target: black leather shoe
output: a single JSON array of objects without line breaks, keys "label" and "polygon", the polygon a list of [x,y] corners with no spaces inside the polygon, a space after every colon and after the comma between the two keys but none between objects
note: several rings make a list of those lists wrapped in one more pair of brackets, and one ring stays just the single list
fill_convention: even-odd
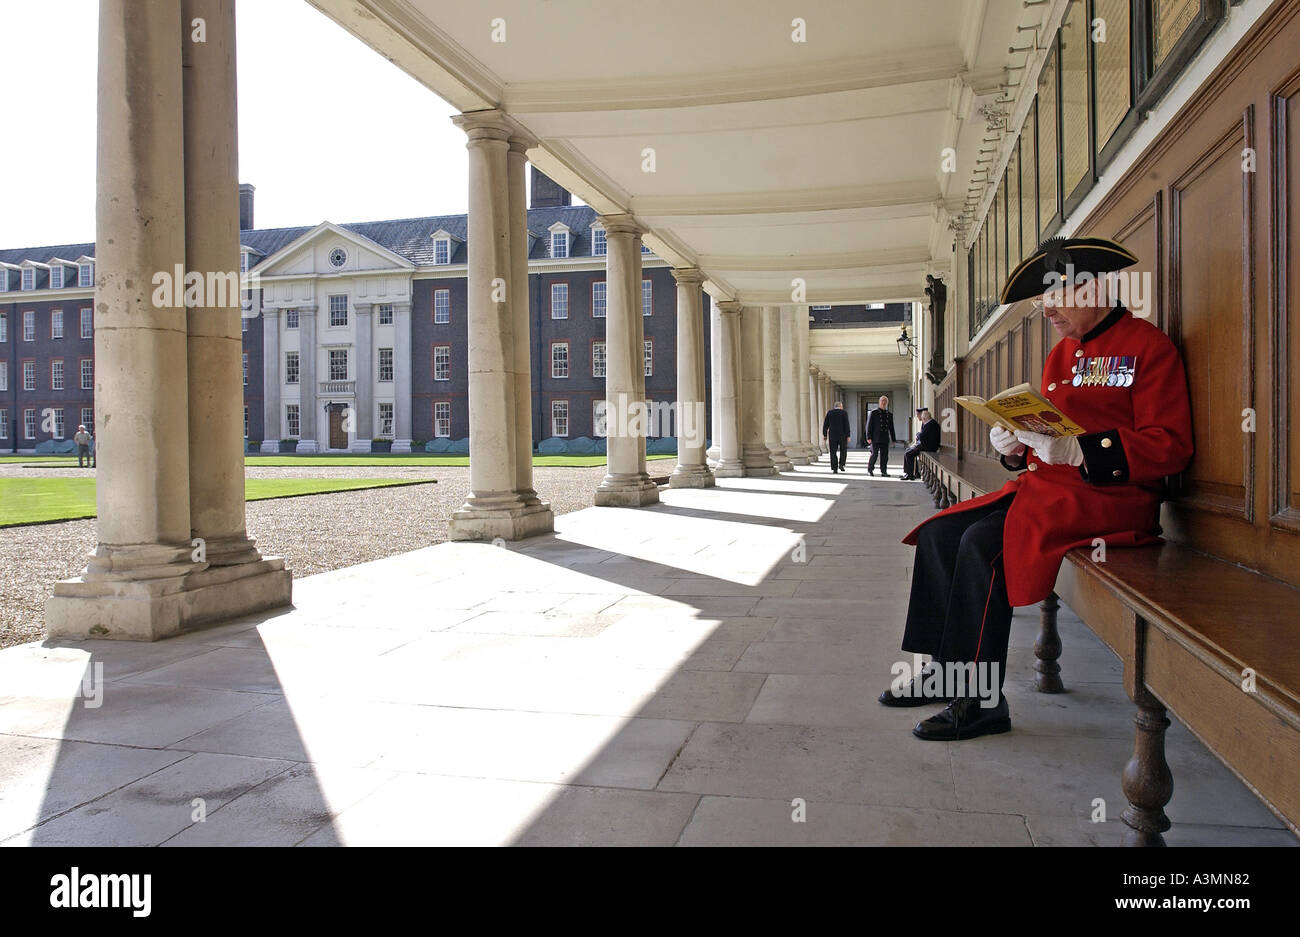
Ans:
[{"label": "black leather shoe", "polygon": [[918,724],[913,730],[914,735],[923,740],[946,741],[964,740],[982,736],[1007,732],[1011,727],[1009,709],[1005,697],[1001,697],[997,705],[989,708],[980,707],[980,699],[973,697],[963,697],[954,700],[940,713]]},{"label": "black leather shoe", "polygon": [[878,700],[883,705],[893,707],[912,707],[949,702],[952,697],[942,693],[927,693],[925,683],[933,681],[931,667],[926,667],[921,674],[902,686],[897,694],[892,686],[879,695]]}]

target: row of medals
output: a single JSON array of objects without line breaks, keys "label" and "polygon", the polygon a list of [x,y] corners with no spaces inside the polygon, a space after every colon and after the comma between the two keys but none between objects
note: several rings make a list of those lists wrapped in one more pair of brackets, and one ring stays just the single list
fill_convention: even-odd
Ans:
[{"label": "row of medals", "polygon": [[1124,387],[1132,385],[1135,375],[1135,356],[1105,356],[1082,359],[1074,368],[1074,375],[1071,382],[1073,386],[1095,386]]}]

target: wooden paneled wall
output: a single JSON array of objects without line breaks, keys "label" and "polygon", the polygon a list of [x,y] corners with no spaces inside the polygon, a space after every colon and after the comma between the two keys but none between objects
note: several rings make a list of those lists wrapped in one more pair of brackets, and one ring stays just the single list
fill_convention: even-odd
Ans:
[{"label": "wooden paneled wall", "polygon": [[[1300,307],[1300,272],[1290,238],[1300,196],[1300,0],[1279,0],[1239,43],[1081,225],[1077,233],[1115,238],[1143,259],[1137,270],[1150,274],[1149,319],[1167,332],[1182,352],[1187,367],[1197,452],[1189,470],[1173,482],[1161,519],[1167,537],[1300,586],[1300,327],[1289,319]],[[1038,386],[1045,358],[1057,335],[1027,302],[1013,305],[954,368],[935,395],[940,415],[959,391],[985,396],[1026,380]],[[962,457],[992,457],[985,426],[963,414],[960,439]],[[958,448],[957,433],[945,433],[944,446]]]}]

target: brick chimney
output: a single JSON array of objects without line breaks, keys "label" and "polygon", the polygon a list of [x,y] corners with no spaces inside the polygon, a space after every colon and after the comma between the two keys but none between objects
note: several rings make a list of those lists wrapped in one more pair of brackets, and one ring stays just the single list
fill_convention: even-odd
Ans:
[{"label": "brick chimney", "polygon": [[530,165],[531,175],[531,193],[530,208],[541,208],[570,206],[572,199],[571,193],[538,170],[536,166]]},{"label": "brick chimney", "polygon": [[239,214],[241,231],[253,229],[254,225],[254,195],[255,187],[250,184],[239,184]]}]

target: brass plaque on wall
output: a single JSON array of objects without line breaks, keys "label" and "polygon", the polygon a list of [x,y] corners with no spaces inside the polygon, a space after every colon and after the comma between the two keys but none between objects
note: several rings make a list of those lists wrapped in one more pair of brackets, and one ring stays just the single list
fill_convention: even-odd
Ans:
[{"label": "brass plaque on wall", "polygon": [[1154,0],[1152,7],[1152,47],[1153,63],[1157,67],[1162,63],[1179,40],[1192,26],[1200,10],[1201,4],[1200,0]]}]

